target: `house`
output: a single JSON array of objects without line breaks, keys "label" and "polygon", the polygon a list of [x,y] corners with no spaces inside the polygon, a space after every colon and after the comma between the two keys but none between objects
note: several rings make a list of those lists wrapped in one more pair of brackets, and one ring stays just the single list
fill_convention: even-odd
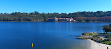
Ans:
[{"label": "house", "polygon": [[76,21],[76,19],[75,21],[72,17],[70,18],[59,18],[55,17],[53,18],[48,18],[48,21],[58,22],[56,21],[65,22]]}]

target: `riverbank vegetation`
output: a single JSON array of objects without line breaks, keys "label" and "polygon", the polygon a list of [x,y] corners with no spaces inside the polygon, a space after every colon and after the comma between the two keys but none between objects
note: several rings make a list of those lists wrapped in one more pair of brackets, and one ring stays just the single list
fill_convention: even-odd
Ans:
[{"label": "riverbank vegetation", "polygon": [[85,11],[81,12],[67,13],[55,13],[57,12],[53,13],[40,13],[36,11],[34,12],[28,13],[22,12],[24,13],[19,12],[5,13],[0,13],[0,21],[19,21],[17,22],[26,21],[31,21],[35,22],[40,21],[47,21],[48,18],[55,18],[53,17],[62,18],[68,18],[73,17],[76,21],[81,22],[97,22],[95,21],[104,22],[110,22],[111,20],[111,11],[103,11],[91,12],[87,12]]},{"label": "riverbank vegetation", "polygon": [[111,33],[110,33],[106,35],[107,37],[106,38],[108,39],[104,40],[100,41],[104,44],[106,44],[111,45]]},{"label": "riverbank vegetation", "polygon": [[82,33],[82,36],[79,36],[78,39],[90,39],[96,42],[106,44],[111,45],[111,32],[110,34],[111,30],[111,24],[107,25],[104,25],[102,26],[104,31],[107,33],[100,33],[94,32]]}]

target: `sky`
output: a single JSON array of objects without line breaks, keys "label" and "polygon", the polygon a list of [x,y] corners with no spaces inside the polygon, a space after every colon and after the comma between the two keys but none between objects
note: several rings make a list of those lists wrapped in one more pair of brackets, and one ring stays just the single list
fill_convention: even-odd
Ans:
[{"label": "sky", "polygon": [[5,13],[20,12],[24,12],[28,13],[32,12],[37,11],[40,13],[56,13],[54,12],[59,13],[72,13],[76,12],[89,11],[93,12],[100,11],[111,11],[111,0],[0,0],[0,13],[4,13],[7,12]]}]

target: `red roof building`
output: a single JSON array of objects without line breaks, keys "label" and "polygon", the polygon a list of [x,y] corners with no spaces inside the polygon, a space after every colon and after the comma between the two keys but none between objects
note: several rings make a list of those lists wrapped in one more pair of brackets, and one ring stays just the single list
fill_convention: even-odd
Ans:
[{"label": "red roof building", "polygon": [[48,18],[48,21],[66,21],[64,22],[71,21],[75,21],[72,17],[70,18],[59,18],[53,17],[55,18]]}]

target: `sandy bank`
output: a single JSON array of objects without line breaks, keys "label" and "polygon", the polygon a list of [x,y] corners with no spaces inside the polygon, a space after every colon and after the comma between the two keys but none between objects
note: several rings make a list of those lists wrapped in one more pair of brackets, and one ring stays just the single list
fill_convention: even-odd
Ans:
[{"label": "sandy bank", "polygon": [[87,40],[91,42],[91,49],[107,49],[108,46],[108,49],[111,49],[111,45],[108,45],[100,43],[95,42],[89,39]]}]

